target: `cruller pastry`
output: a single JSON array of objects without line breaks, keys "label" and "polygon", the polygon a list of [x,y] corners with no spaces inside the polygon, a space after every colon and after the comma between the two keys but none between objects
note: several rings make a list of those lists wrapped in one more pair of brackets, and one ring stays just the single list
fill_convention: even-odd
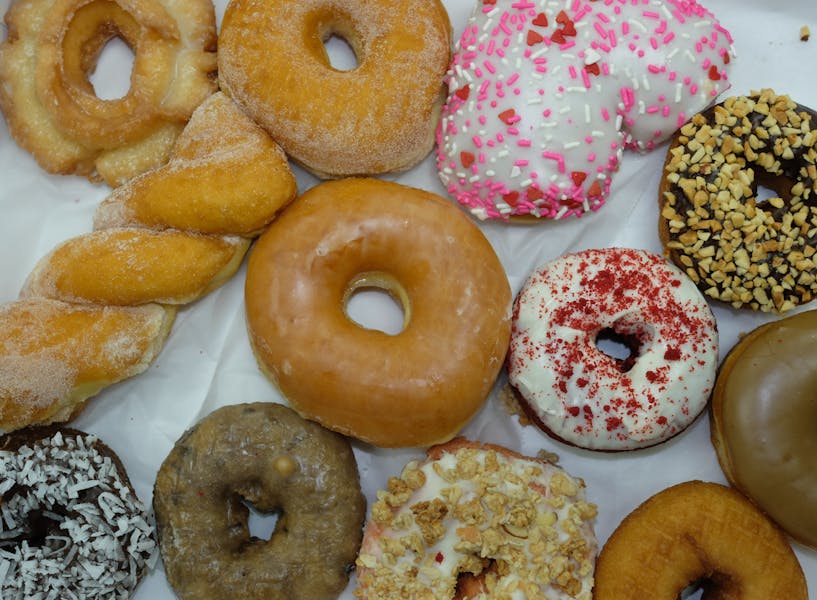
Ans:
[{"label": "cruller pastry", "polygon": [[[208,0],[190,0],[180,3],[164,0],[15,0],[7,13],[8,40],[0,45],[0,108],[8,121],[10,133],[20,146],[31,152],[40,165],[50,173],[77,174],[116,185],[167,161],[175,140],[197,106],[216,89],[215,16],[213,6]],[[98,97],[89,78],[106,43],[119,36],[135,53],[128,92],[120,98],[104,99]]]},{"label": "cruller pastry", "polygon": [[134,179],[118,189],[102,203],[97,214],[96,230],[61,243],[35,266],[24,285],[20,299],[0,307],[0,427],[6,430],[70,419],[82,409],[85,400],[110,384],[143,371],[158,353],[171,326],[176,307],[200,297],[226,281],[237,270],[253,236],[296,195],[295,181],[281,149],[225,96],[217,92],[198,108],[176,145],[168,164]]}]

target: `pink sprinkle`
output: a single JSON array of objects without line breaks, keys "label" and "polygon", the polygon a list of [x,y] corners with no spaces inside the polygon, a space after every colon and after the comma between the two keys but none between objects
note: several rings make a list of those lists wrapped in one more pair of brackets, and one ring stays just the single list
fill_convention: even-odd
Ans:
[{"label": "pink sprinkle", "polygon": [[591,163],[595,162],[596,158],[596,154],[591,152],[592,153],[589,153],[587,157],[587,161]]},{"label": "pink sprinkle", "polygon": [[523,167],[528,165],[529,161],[525,159],[516,159],[513,164],[516,166]]},{"label": "pink sprinkle", "polygon": [[526,139],[521,139],[516,143],[521,147],[530,147],[531,145],[531,141]]},{"label": "pink sprinkle", "polygon": [[560,173],[565,173],[565,165],[564,156],[558,153],[546,151],[542,152],[542,157],[548,159],[557,161],[558,165],[558,169]]},{"label": "pink sprinkle", "polygon": [[481,148],[483,144],[481,138],[478,136],[472,136],[472,141],[477,148]]},{"label": "pink sprinkle", "polygon": [[669,105],[664,105],[662,110],[662,114],[664,118],[668,118],[670,115],[671,110]]},{"label": "pink sprinkle", "polygon": [[607,30],[603,27],[601,23],[597,22],[595,24],[594,22],[594,27],[599,36],[605,39],[607,39],[608,35]]},{"label": "pink sprinkle", "polygon": [[576,79],[577,77],[577,73],[575,67],[572,65],[570,65],[568,70],[572,79]]},{"label": "pink sprinkle", "polygon": [[495,74],[496,73],[496,69],[490,61],[486,61],[483,63],[485,67],[491,74]]},{"label": "pink sprinkle", "polygon": [[507,129],[507,133],[510,135],[517,135],[519,134],[519,130],[517,128],[513,127],[508,127]]},{"label": "pink sprinkle", "polygon": [[655,37],[651,37],[650,39],[650,43],[651,47],[655,50],[657,50],[659,46],[657,39]]},{"label": "pink sprinkle", "polygon": [[693,83],[690,87],[690,93],[694,95],[697,93],[698,88],[697,84],[695,84]]},{"label": "pink sprinkle", "polygon": [[514,73],[509,77],[507,81],[507,85],[512,85],[517,81],[519,77],[519,73]]},{"label": "pink sprinkle", "polygon": [[603,107],[601,113],[602,111],[602,115],[605,121],[609,121],[610,119],[610,115],[606,107]]}]

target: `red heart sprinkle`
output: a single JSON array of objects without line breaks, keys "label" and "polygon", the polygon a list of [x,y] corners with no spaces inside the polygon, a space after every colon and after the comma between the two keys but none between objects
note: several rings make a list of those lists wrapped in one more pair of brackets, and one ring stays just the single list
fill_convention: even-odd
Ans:
[{"label": "red heart sprinkle", "polygon": [[467,169],[475,162],[475,157],[473,153],[469,152],[463,151],[460,155],[462,166]]},{"label": "red heart sprinkle", "polygon": [[563,24],[570,21],[570,19],[567,14],[564,10],[562,10],[557,14],[556,19],[557,23],[559,23]]},{"label": "red heart sprinkle", "polygon": [[527,34],[527,45],[532,46],[536,44],[540,43],[545,39],[540,34],[530,29]]},{"label": "red heart sprinkle", "polygon": [[515,207],[517,203],[519,195],[519,192],[514,191],[503,195],[503,199],[509,206]]},{"label": "red heart sprinkle", "polygon": [[585,66],[585,71],[590,74],[592,74],[598,76],[600,75],[600,68],[598,64],[599,63],[593,63]]},{"label": "red heart sprinkle", "polygon": [[601,197],[602,193],[601,187],[598,181],[594,181],[588,190],[587,195],[591,197]]},{"label": "red heart sprinkle", "polygon": [[456,91],[455,94],[457,97],[463,101],[467,101],[470,95],[470,83],[461,88]]},{"label": "red heart sprinkle", "polygon": [[720,73],[718,69],[715,65],[712,65],[709,70],[708,75],[709,79],[715,81],[717,81],[721,79],[721,77]]},{"label": "red heart sprinkle", "polygon": [[498,114],[498,118],[506,124],[510,125],[514,122],[514,118],[516,114],[514,109],[509,109]]},{"label": "red heart sprinkle", "polygon": [[728,53],[724,53],[722,56],[724,64],[729,64],[731,59],[730,60],[730,56]]},{"label": "red heart sprinkle", "polygon": [[551,37],[551,41],[555,43],[560,45],[565,43],[566,39],[561,29],[556,29]]},{"label": "red heart sprinkle", "polygon": [[539,189],[531,186],[527,190],[526,194],[529,201],[533,202],[544,197],[544,193]]},{"label": "red heart sprinkle", "polygon": [[576,171],[571,171],[571,177],[575,185],[578,187],[584,182],[587,176],[586,172]]},{"label": "red heart sprinkle", "polygon": [[547,27],[549,23],[547,17],[545,13],[539,13],[532,21],[533,26],[534,25],[543,27]]}]

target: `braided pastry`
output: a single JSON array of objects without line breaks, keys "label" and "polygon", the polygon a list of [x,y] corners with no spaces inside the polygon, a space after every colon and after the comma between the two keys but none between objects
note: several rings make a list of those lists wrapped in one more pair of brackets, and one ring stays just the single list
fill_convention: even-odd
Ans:
[{"label": "braided pastry", "polygon": [[86,400],[106,386],[142,372],[160,351],[173,323],[176,306],[193,301],[227,281],[239,267],[251,241],[296,194],[296,183],[280,148],[224,95],[215,93],[198,108],[178,140],[169,162],[130,181],[110,194],[97,209],[93,232],[65,241],[38,262],[25,283],[19,299],[0,308],[0,428],[9,431],[30,425],[66,421],[79,414]]}]

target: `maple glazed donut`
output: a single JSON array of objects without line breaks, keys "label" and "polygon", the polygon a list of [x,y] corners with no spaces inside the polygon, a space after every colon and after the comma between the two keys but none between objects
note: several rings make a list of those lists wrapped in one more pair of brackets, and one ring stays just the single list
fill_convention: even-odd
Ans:
[{"label": "maple glazed donut", "polygon": [[[769,89],[751,95],[733,97],[693,117],[676,135],[669,149],[659,190],[659,234],[669,257],[690,276],[707,296],[739,308],[782,313],[813,299],[817,290],[817,267],[813,259],[817,248],[814,225],[817,219],[817,113]],[[758,185],[770,188],[776,195],[763,201],[758,196]]]},{"label": "maple glazed donut", "polygon": [[[306,600],[337,597],[347,584],[362,537],[366,506],[360,487],[356,460],[347,439],[312,422],[303,420],[292,410],[280,404],[265,402],[222,407],[207,415],[179,439],[159,469],[154,489],[154,502],[162,557],[169,582],[181,599],[241,598],[251,600],[292,598]],[[247,502],[263,513],[278,513],[278,519],[269,541],[250,535]]]},{"label": "maple glazed donut", "polygon": [[762,600],[773,598],[807,600],[808,596],[806,580],[796,556],[783,533],[754,505],[734,489],[715,483],[692,481],[672,486],[652,496],[624,518],[600,552],[596,567],[594,600],[639,600],[645,598],[660,600],[676,600],[690,585],[701,585],[704,589],[703,598]]},{"label": "maple glazed donut", "polygon": [[817,500],[817,439],[812,426],[817,418],[817,400],[813,391],[817,388],[817,362],[813,350],[817,337],[817,311],[808,311],[763,325],[742,337],[727,355],[721,366],[713,393],[710,416],[712,441],[723,471],[730,483],[749,497],[790,535],[810,547],[817,548],[817,515],[814,510]]},{"label": "maple glazed donut", "polygon": [[[523,409],[542,430],[560,441],[591,450],[624,451],[656,445],[680,433],[704,410],[714,383],[718,357],[718,335],[714,317],[701,293],[684,274],[661,256],[642,250],[609,248],[564,255],[534,270],[515,299],[510,346],[507,361],[509,381]],[[631,351],[629,357],[617,358],[602,351],[597,342],[602,339],[619,341]]]},{"label": "maple glazed donut", "polygon": [[[501,369],[510,331],[511,290],[503,267],[487,239],[471,219],[450,202],[429,192],[375,179],[348,179],[321,183],[307,191],[269,227],[249,253],[245,299],[250,340],[262,370],[299,413],[334,430],[382,447],[422,446],[450,439],[480,409]],[[403,329],[395,335],[360,326],[346,314],[346,301],[360,288],[374,288],[389,293],[404,310]]]},{"label": "maple glazed donut", "polygon": [[[9,37],[0,47],[0,104],[13,138],[48,172],[79,175],[104,180],[113,187],[166,162],[174,143],[196,107],[216,89],[216,36],[214,7],[208,0],[187,0],[181,4],[166,0],[149,0],[137,3],[130,0],[15,0],[6,15]],[[118,36],[134,53],[129,90],[121,98],[105,99],[99,97],[89,79],[96,66],[97,59],[108,41]]]},{"label": "maple glazed donut", "polygon": [[448,76],[448,95],[438,130],[437,167],[446,191],[479,219],[558,219],[598,210],[604,203],[626,146],[648,151],[666,139],[695,112],[701,110],[730,85],[727,78],[733,53],[731,36],[708,11],[692,0],[668,0],[577,2],[479,0],[459,41]]},{"label": "maple glazed donut", "polygon": [[[590,600],[597,544],[593,528],[597,507],[586,500],[584,482],[545,460],[526,457],[499,446],[457,438],[443,445],[429,448],[426,460],[409,462],[399,477],[392,477],[372,507],[357,565],[358,586],[354,595],[361,600],[416,598],[443,600],[455,598],[513,598],[517,597]],[[464,580],[470,591],[463,590]]]},{"label": "maple glazed donut", "polygon": [[[444,98],[443,78],[450,59],[452,33],[448,15],[440,0],[275,0],[259,3],[252,0],[230,0],[224,16],[219,39],[219,75],[221,87],[278,142],[292,159],[320,177],[335,178],[352,175],[372,175],[408,169],[426,156],[434,146],[434,132]],[[323,42],[334,36],[346,40],[356,56],[357,66],[347,71],[333,67]]]},{"label": "maple glazed donut", "polygon": [[73,429],[37,426],[0,437],[0,502],[3,519],[3,534],[0,543],[0,598],[129,598],[145,574],[155,566],[159,556],[153,519],[134,491],[123,465],[114,451],[95,436]]}]

